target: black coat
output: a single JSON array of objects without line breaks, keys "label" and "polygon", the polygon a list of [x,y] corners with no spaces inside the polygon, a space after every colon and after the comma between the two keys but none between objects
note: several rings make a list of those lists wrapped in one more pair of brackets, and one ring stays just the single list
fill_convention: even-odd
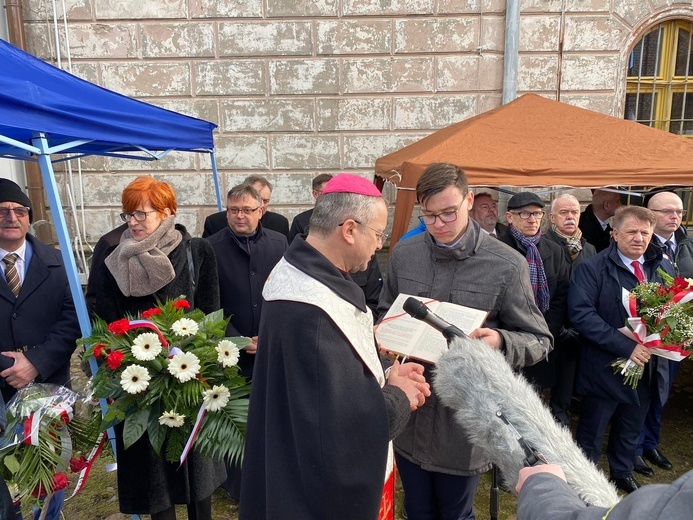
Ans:
[{"label": "black coat", "polygon": [[[567,254],[563,248],[555,243],[542,237],[539,241],[537,247],[543,263],[548,285],[550,300],[549,308],[543,314],[550,331],[556,340],[560,337],[567,322],[567,301],[570,277],[570,272]],[[548,356],[548,360],[541,361],[533,366],[523,368],[522,371],[528,379],[541,388],[553,386],[555,379],[553,371],[553,359],[555,355],[552,351]],[[515,238],[509,230],[498,239],[519,252],[522,256],[526,256],[526,250]]]},{"label": "black coat", "polygon": [[[673,262],[675,271],[677,275],[687,278],[693,278],[693,241],[688,236],[683,227],[681,227],[675,231],[676,247]],[[657,236],[653,236],[652,242],[663,248],[663,244]]]},{"label": "black coat", "polygon": [[[23,351],[26,357],[39,372],[36,381],[42,383],[50,383],[69,386],[70,374],[70,358],[76,346],[76,340],[81,337],[81,333],[65,269],[59,251],[42,243],[31,235],[27,234],[26,239],[32,247],[33,254],[25,272],[25,277],[19,294],[16,299],[3,278],[0,285],[0,352]],[[3,397],[7,401],[17,392],[0,377],[0,384]]]},{"label": "black coat", "polygon": [[289,244],[293,241],[296,236],[306,235],[308,231],[309,224],[314,208],[310,209],[296,215],[292,221],[292,222],[289,234]]},{"label": "black coat", "polygon": [[101,267],[106,257],[106,253],[119,243],[123,233],[129,226],[125,223],[102,236],[95,245],[91,259],[91,265],[85,295],[86,305],[90,315],[94,313],[95,305],[95,297],[98,286],[98,276],[101,271]]},{"label": "black coat", "polygon": [[[610,364],[618,358],[628,358],[637,344],[617,330],[625,325],[627,315],[621,301],[621,288],[632,289],[637,283],[637,279],[621,262],[615,241],[609,248],[583,262],[574,273],[569,292],[569,314],[574,327],[584,339],[576,383],[576,390],[578,394],[610,399],[624,404],[640,405],[640,392],[647,392],[648,384],[641,383],[636,390],[623,383],[623,375],[615,374]],[[660,249],[651,243],[645,254],[644,270],[648,280],[662,282],[657,273],[658,266],[671,273],[671,264],[664,262]],[[668,388],[668,361],[657,357],[658,371],[663,382],[663,388]],[[644,377],[653,377],[652,362],[649,362]]]},{"label": "black coat", "polygon": [[[276,299],[265,303],[261,320],[258,351],[251,395],[239,517],[243,520],[315,519],[372,520],[377,518],[385,476],[388,442],[406,423],[410,410],[401,390],[388,385],[383,389],[326,311],[316,305]],[[289,263],[332,289],[338,296],[365,313],[366,307],[363,293],[354,283],[304,240],[295,240],[284,257]]]},{"label": "black coat", "polygon": [[[260,220],[260,222],[264,228],[278,232],[289,238],[289,223],[287,218],[277,213],[267,211]],[[228,227],[227,215],[226,211],[221,211],[213,214],[207,217],[204,224],[204,228],[202,237],[207,238]]]},{"label": "black coat", "polygon": [[[116,445],[118,452],[118,494],[121,512],[128,514],[148,514],[160,512],[176,504],[192,503],[208,497],[227,478],[223,463],[201,458],[195,452],[191,453],[181,469],[175,464],[166,462],[163,456],[155,453],[145,436],[126,450],[122,440],[122,422],[116,428]],[[175,279],[166,286],[152,295],[141,297],[126,297],[121,293],[113,276],[103,262],[98,277],[99,287],[96,292],[96,314],[108,322],[123,318],[127,312],[133,314],[155,306],[157,298],[162,301],[185,294],[192,305],[208,313],[219,309],[219,286],[214,252],[206,240],[197,238],[190,239],[195,275],[197,279],[196,287],[193,293],[189,271],[186,250],[187,238],[182,241],[168,256],[176,273]],[[187,233],[182,225],[175,226],[186,237]],[[106,253],[105,258],[114,250],[114,245]]]},{"label": "black coat", "polygon": [[[257,336],[258,334],[263,303],[262,292],[265,282],[271,271],[284,254],[288,246],[286,236],[259,226],[257,233],[251,237],[237,237],[228,226],[207,239],[216,254],[220,293],[220,301],[225,316],[231,318],[227,330],[227,336]],[[239,364],[242,374],[246,377],[252,377],[255,354],[248,354],[242,349]]]},{"label": "black coat", "polygon": [[609,224],[604,230],[593,211],[592,205],[590,203],[581,214],[579,222],[579,228],[581,229],[584,239],[595,247],[596,251],[600,252],[608,247],[611,242],[611,233],[612,229]]}]

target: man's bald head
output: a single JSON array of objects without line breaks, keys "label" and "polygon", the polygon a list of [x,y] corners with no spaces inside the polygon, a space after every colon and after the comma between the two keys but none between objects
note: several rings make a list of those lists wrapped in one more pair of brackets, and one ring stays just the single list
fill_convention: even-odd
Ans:
[{"label": "man's bald head", "polygon": [[680,226],[684,215],[683,204],[679,196],[672,192],[661,192],[655,194],[650,198],[647,207],[655,213],[656,220],[654,233],[665,239],[669,239],[672,235]]}]

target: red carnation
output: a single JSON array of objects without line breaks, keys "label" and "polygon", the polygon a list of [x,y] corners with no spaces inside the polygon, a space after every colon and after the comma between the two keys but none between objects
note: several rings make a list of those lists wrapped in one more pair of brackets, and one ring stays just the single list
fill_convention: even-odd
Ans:
[{"label": "red carnation", "polygon": [[106,360],[108,365],[111,370],[115,370],[121,366],[122,360],[124,356],[122,352],[118,351],[113,351],[107,356]]},{"label": "red carnation", "polygon": [[94,348],[93,351],[93,355],[96,359],[100,357],[104,354],[105,346],[101,344],[97,344]]},{"label": "red carnation", "polygon": [[[51,492],[55,492],[67,488],[69,485],[69,481],[65,473],[58,473],[54,475],[51,486],[52,488]],[[47,493],[42,484],[39,483],[34,489],[31,493],[33,497],[38,498],[43,498],[47,496]]]},{"label": "red carnation", "polygon": [[151,308],[142,312],[142,317],[146,319],[148,319],[154,315],[158,315],[162,312],[160,308],[154,307],[156,308]]},{"label": "red carnation", "polygon": [[673,285],[676,288],[680,291],[681,291],[685,290],[689,288],[689,284],[684,278],[680,277],[676,277],[674,280]]},{"label": "red carnation", "polygon": [[175,309],[181,310],[179,309],[185,309],[190,308],[190,304],[187,300],[183,299],[175,301],[172,304]]},{"label": "red carnation", "polygon": [[130,327],[129,320],[124,318],[113,322],[108,325],[107,328],[110,332],[116,335],[123,335],[127,333]]},{"label": "red carnation", "polygon": [[78,458],[72,457],[69,462],[70,470],[73,473],[77,473],[86,468],[88,464],[86,459],[83,455]]}]

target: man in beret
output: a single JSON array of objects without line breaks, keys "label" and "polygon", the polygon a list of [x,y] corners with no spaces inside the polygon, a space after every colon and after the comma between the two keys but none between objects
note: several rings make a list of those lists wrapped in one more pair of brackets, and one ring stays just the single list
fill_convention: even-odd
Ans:
[{"label": "man in beret", "polygon": [[249,410],[239,517],[244,520],[315,519],[340,518],[376,520],[385,488],[388,507],[393,507],[394,487],[392,440],[407,422],[411,411],[422,405],[430,392],[420,364],[395,362],[387,375],[383,371],[374,338],[372,317],[362,291],[349,274],[363,269],[386,237],[387,205],[375,185],[362,177],[342,173],[329,181],[316,204],[307,237],[296,237],[283,257],[273,270],[263,290],[264,298]]},{"label": "man in beret", "polygon": [[[31,202],[17,184],[7,179],[0,179],[0,269],[2,279],[0,288],[0,390],[6,402],[20,389],[25,387],[33,381],[68,386],[70,377],[70,357],[81,334],[66,274],[59,251],[44,244],[28,233],[32,219]],[[47,515],[47,519],[58,518],[64,491],[59,491],[53,498]]]}]

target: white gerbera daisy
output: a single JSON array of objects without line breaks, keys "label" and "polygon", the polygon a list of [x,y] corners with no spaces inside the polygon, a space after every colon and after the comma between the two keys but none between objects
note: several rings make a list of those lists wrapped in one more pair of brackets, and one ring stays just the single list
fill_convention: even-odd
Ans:
[{"label": "white gerbera daisy", "polygon": [[159,419],[159,424],[172,428],[176,428],[181,427],[184,423],[185,415],[176,413],[173,409],[172,411],[167,411],[162,414]]},{"label": "white gerbera daisy", "polygon": [[121,375],[121,379],[120,383],[122,388],[127,392],[131,394],[136,394],[145,390],[149,386],[150,376],[148,370],[144,367],[136,364],[132,364],[125,369]]},{"label": "white gerbera daisy", "polygon": [[194,320],[187,318],[182,318],[174,322],[171,326],[171,330],[179,336],[184,337],[196,334],[199,329],[198,324]]},{"label": "white gerbera daisy", "polygon": [[180,353],[182,354],[177,354],[172,357],[168,366],[168,371],[181,382],[186,382],[196,377],[200,369],[200,363],[198,357],[191,353]]},{"label": "white gerbera daisy", "polygon": [[223,339],[218,344],[216,348],[218,355],[218,362],[222,364],[225,367],[235,366],[239,361],[240,351],[233,342]]},{"label": "white gerbera daisy", "polygon": [[224,408],[229,401],[230,395],[229,389],[222,385],[214,386],[210,389],[203,392],[203,405],[209,412],[215,412]]},{"label": "white gerbera daisy", "polygon": [[159,336],[155,333],[142,333],[133,340],[133,344],[131,348],[131,352],[136,359],[140,361],[149,361],[155,359],[162,349],[162,345],[160,341]]}]

